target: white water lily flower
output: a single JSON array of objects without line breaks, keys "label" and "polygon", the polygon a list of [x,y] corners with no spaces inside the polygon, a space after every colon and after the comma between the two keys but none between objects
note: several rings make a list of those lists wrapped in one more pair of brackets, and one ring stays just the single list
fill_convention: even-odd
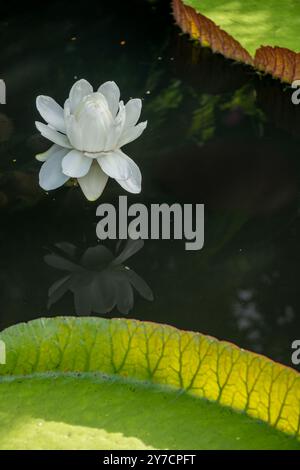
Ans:
[{"label": "white water lily flower", "polygon": [[126,190],[132,193],[139,193],[141,189],[141,173],[137,165],[120,148],[138,138],[147,126],[147,122],[137,123],[141,113],[142,103],[140,99],[130,99],[125,106],[120,100],[120,91],[115,82],[111,81],[102,84],[95,93],[90,83],[83,79],[76,82],[71,89],[69,96],[64,105],[64,109],[50,97],[44,96],[38,96],[36,101],[37,109],[47,124],[36,122],[36,127],[44,137],[53,142],[49,150],[36,156],[38,160],[44,162],[41,168],[39,176],[39,183],[42,188],[48,191],[61,187],[69,178],[76,178],[87,199],[92,201],[98,199],[102,193],[109,177],[113,178]]}]

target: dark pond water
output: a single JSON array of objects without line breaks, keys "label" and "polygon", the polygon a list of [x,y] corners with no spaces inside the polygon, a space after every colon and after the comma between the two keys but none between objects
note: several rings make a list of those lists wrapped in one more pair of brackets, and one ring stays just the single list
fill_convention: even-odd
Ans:
[{"label": "dark pond water", "polygon": [[[95,87],[107,80],[116,80],[126,101],[131,96],[143,98],[143,117],[148,119],[148,128],[142,137],[127,147],[126,151],[140,166],[143,176],[143,191],[139,196],[130,195],[129,202],[205,203],[205,247],[199,252],[186,252],[182,241],[150,241],[127,262],[153,289],[154,301],[150,302],[136,295],[134,306],[128,317],[171,324],[181,328],[200,331],[254,350],[291,365],[291,342],[300,337],[300,298],[299,294],[300,248],[299,190],[300,180],[300,108],[290,103],[291,90],[268,78],[261,78],[250,69],[230,62],[191,42],[174,24],[168,2],[133,0],[129,2],[115,1],[61,8],[59,3],[44,4],[38,9],[21,8],[4,11],[0,21],[1,64],[0,75],[7,85],[7,103],[0,108],[0,328],[42,316],[75,315],[74,296],[69,292],[47,309],[49,287],[62,276],[62,272],[48,265],[43,258],[55,244],[63,241],[76,245],[82,252],[99,243],[96,236],[96,208],[101,201],[117,204],[119,194],[124,194],[114,180],[110,180],[99,202],[88,204],[77,187],[68,187],[46,194],[38,187],[39,164],[33,156],[50,146],[39,136],[33,122],[39,117],[35,107],[35,97],[40,94],[50,95],[62,104],[76,78],[87,78]],[[108,316],[121,316],[116,308]]]}]

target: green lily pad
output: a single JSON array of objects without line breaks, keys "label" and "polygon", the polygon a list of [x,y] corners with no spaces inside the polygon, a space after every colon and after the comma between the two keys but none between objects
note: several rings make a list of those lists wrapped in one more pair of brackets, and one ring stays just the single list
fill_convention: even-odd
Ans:
[{"label": "green lily pad", "polygon": [[211,47],[214,52],[218,52],[229,58],[249,64],[264,72],[268,73],[285,82],[291,83],[300,78],[300,2],[296,0],[287,0],[283,3],[277,0],[231,0],[172,0],[174,15],[180,27],[194,38],[200,41],[202,45]]},{"label": "green lily pad", "polygon": [[190,6],[210,19],[217,25],[233,37],[253,56],[258,48],[262,46],[277,46],[287,48],[296,52],[300,52],[300,2],[297,0],[286,0],[283,2],[276,0],[196,0],[183,0],[183,3]]},{"label": "green lily pad", "polygon": [[300,376],[296,371],[275,363],[265,357],[239,349],[233,345],[198,333],[181,331],[167,325],[119,319],[81,318],[64,317],[37,320],[8,328],[0,334],[6,348],[6,364],[0,365],[0,449],[280,449],[300,449],[299,430]]}]

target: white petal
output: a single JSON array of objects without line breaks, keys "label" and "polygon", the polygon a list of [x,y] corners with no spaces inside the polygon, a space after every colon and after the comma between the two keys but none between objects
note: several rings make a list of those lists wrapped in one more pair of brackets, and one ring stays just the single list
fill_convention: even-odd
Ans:
[{"label": "white petal", "polygon": [[107,81],[99,87],[98,92],[102,93],[105,97],[113,117],[115,117],[117,113],[119,105],[120,95],[120,91],[117,85],[114,81]]},{"label": "white petal", "polygon": [[47,160],[50,156],[58,150],[62,148],[56,144],[53,144],[48,150],[42,153],[36,155],[35,157],[38,161],[43,162]]},{"label": "white petal", "polygon": [[35,122],[35,124],[37,128],[43,136],[53,142],[62,147],[68,148],[72,148],[72,147],[67,136],[56,131],[47,125],[44,124],[40,122]]},{"label": "white petal", "polygon": [[123,152],[123,158],[127,159],[130,163],[131,169],[131,176],[126,180],[121,180],[117,179],[117,182],[127,191],[133,193],[140,193],[141,191],[142,176],[139,168],[136,163],[125,154]]},{"label": "white petal", "polygon": [[143,132],[147,126],[147,121],[139,123],[137,126],[126,128],[125,128],[120,139],[117,146],[121,147],[137,139]]},{"label": "white petal", "polygon": [[137,194],[141,192],[141,185],[137,185],[135,180],[132,178],[130,178],[126,180],[116,180],[120,185],[122,188],[131,193]]},{"label": "white petal", "polygon": [[70,101],[70,100],[71,99],[67,98],[64,104],[64,118],[65,118],[71,114]]},{"label": "white petal", "polygon": [[65,132],[65,126],[63,109],[53,98],[46,96],[37,96],[36,105],[38,110],[40,114],[46,122],[57,130],[61,132]]},{"label": "white petal", "polygon": [[125,107],[126,111],[126,116],[125,127],[130,127],[135,125],[139,119],[141,113],[142,105],[142,101],[139,99],[132,99],[127,102],[127,103]]},{"label": "white petal", "polygon": [[103,155],[103,151],[99,152],[83,152],[85,156],[90,158],[92,159],[96,159],[102,155]]},{"label": "white petal", "polygon": [[64,174],[70,177],[76,177],[74,178],[82,177],[86,175],[90,169],[93,160],[83,155],[83,153],[74,149],[67,153],[67,155],[63,158],[62,163],[62,170]]},{"label": "white petal", "polygon": [[102,170],[97,162],[93,161],[91,168],[87,175],[78,179],[78,182],[86,198],[90,201],[94,201],[100,197],[107,183],[108,177]]},{"label": "white petal", "polygon": [[[114,121],[105,98],[101,93],[97,92],[84,98],[81,103],[80,107],[76,113],[76,127],[80,130],[82,138],[82,146],[79,150],[83,149],[88,152],[95,152],[104,151],[107,139],[112,125],[113,125]],[[78,148],[77,145],[74,147]]]},{"label": "white petal", "polygon": [[67,136],[69,140],[73,147],[79,150],[83,150],[82,128],[81,127],[78,122],[74,116],[75,115],[69,115],[65,117],[66,126],[66,130]]},{"label": "white petal", "polygon": [[104,172],[109,176],[115,179],[126,180],[131,177],[132,173],[131,167],[134,162],[128,157],[120,150],[116,150],[102,155],[97,158],[99,164]]},{"label": "white petal", "polygon": [[42,188],[46,190],[52,190],[57,188],[63,185],[69,178],[69,177],[63,174],[62,169],[62,160],[68,151],[63,148],[52,154],[46,161],[42,166],[39,175],[39,183]]},{"label": "white petal", "polygon": [[113,123],[110,127],[107,137],[105,147],[105,151],[109,151],[115,148],[117,148],[116,147],[121,135],[122,135],[125,124],[126,118],[126,114],[125,107],[123,101],[120,101],[119,106],[119,111]]},{"label": "white petal", "polygon": [[82,79],[75,82],[70,91],[69,97],[70,111],[73,113],[75,109],[79,104],[84,97],[92,93],[93,93],[93,88],[91,84],[86,80]]}]

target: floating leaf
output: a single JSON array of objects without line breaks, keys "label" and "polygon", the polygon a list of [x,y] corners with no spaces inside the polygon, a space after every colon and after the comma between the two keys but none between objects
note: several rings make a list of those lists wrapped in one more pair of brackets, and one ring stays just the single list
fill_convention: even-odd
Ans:
[{"label": "floating leaf", "polygon": [[297,372],[259,355],[242,350],[231,344],[197,333],[178,330],[170,326],[132,320],[62,317],[35,320],[26,324],[19,324],[3,331],[0,338],[6,344],[7,364],[0,366],[0,410],[1,448],[167,448],[171,449],[232,448],[271,448],[276,449],[299,448],[300,377]]},{"label": "floating leaf", "polygon": [[283,4],[277,0],[251,0],[247,1],[239,0],[232,2],[225,0],[173,0],[173,8],[175,19],[182,29],[194,38],[199,40],[202,45],[211,47],[214,52],[220,53],[228,58],[254,65],[258,69],[284,81],[289,83],[300,78],[300,43],[299,39],[300,21],[300,3],[296,0],[286,0]]}]

